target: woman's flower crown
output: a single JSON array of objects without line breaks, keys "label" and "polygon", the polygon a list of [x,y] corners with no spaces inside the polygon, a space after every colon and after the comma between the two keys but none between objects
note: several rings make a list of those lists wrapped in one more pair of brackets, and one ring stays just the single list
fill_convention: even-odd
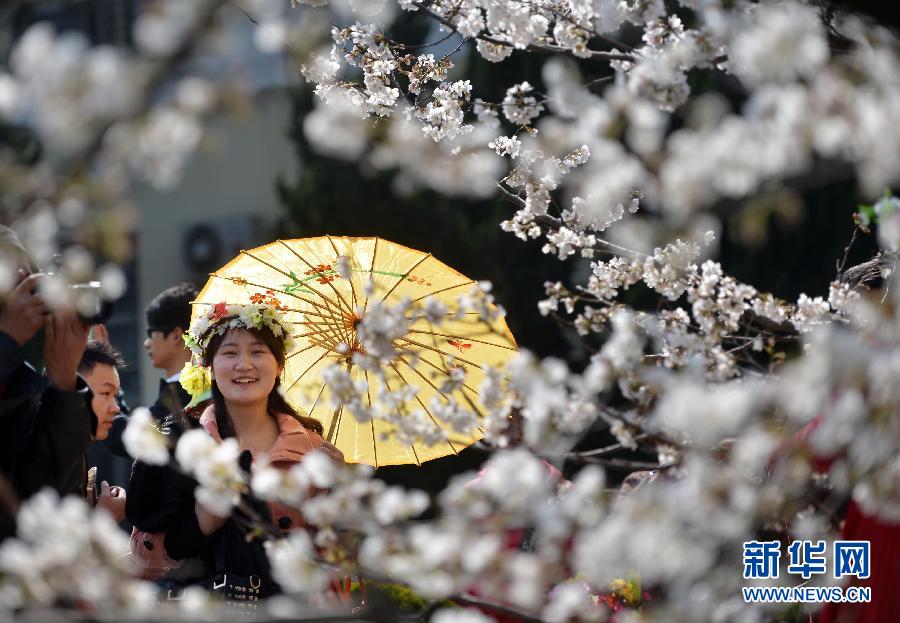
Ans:
[{"label": "woman's flower crown", "polygon": [[183,339],[193,355],[192,361],[186,363],[180,375],[180,384],[193,397],[187,408],[189,409],[210,398],[211,380],[209,368],[211,364],[207,356],[207,348],[212,338],[234,328],[260,329],[267,328],[277,337],[282,338],[286,354],[293,348],[293,342],[288,329],[289,325],[284,318],[285,308],[270,290],[265,293],[251,295],[249,304],[229,304],[222,302],[215,304],[208,313],[196,319],[188,332],[184,334]]},{"label": "woman's flower crown", "polygon": [[285,308],[270,290],[264,294],[251,295],[249,304],[229,304],[222,302],[213,305],[207,314],[199,317],[194,321],[188,333],[184,334],[184,340],[199,365],[208,367],[211,363],[207,359],[206,351],[211,340],[216,335],[221,335],[231,329],[240,327],[259,330],[267,327],[275,337],[283,338],[286,353],[292,349],[293,345],[284,315]]}]

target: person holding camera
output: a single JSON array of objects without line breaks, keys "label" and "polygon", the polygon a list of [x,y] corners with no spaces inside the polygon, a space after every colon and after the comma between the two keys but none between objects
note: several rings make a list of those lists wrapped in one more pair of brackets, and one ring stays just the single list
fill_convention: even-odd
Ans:
[{"label": "person holding camera", "polygon": [[[0,426],[4,427],[0,440],[0,472],[20,500],[47,486],[54,487],[60,494],[79,493],[83,479],[84,453],[91,441],[91,423],[86,398],[89,390],[86,384],[77,374],[77,368],[87,343],[88,328],[72,309],[52,309],[41,295],[40,287],[45,275],[34,273],[25,249],[14,232],[5,226],[0,226],[0,266],[12,271],[13,285],[0,303]],[[26,360],[26,346],[43,337],[42,351],[46,374],[40,374]]]}]

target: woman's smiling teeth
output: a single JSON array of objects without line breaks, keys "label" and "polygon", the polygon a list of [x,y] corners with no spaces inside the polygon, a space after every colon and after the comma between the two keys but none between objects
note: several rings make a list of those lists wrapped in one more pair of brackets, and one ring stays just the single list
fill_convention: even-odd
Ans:
[{"label": "woman's smiling teeth", "polygon": [[256,378],[244,377],[239,377],[241,378],[236,378],[232,381],[233,383],[244,384],[253,383],[257,381],[257,379]]}]

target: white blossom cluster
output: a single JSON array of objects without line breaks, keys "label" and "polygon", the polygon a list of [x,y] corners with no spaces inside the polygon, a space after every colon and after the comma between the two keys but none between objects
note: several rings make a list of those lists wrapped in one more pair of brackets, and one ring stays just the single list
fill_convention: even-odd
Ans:
[{"label": "white blossom cluster", "polygon": [[312,452],[300,463],[287,470],[281,470],[267,465],[255,466],[250,484],[253,493],[263,499],[279,501],[289,506],[297,508],[308,498],[318,490],[326,489],[333,485],[338,476],[336,466],[322,452]]},{"label": "white blossom cluster", "polygon": [[408,528],[401,526],[368,536],[361,546],[360,564],[377,572],[402,580],[424,595],[437,598],[477,589],[489,594],[509,593],[514,603],[532,607],[543,599],[541,592],[549,588],[542,564],[535,556],[505,548],[506,530],[529,525],[533,516],[547,506],[547,497],[559,483],[546,469],[542,462],[525,450],[500,452],[490,460],[479,474],[458,474],[441,496],[442,515],[434,522],[420,522]]},{"label": "white blossom cluster", "polygon": [[83,500],[70,496],[61,499],[53,490],[44,489],[25,502],[17,516],[17,535],[4,541],[0,547],[0,607],[7,611],[24,607],[70,605],[84,599],[94,607],[109,608],[127,607],[135,612],[148,611],[154,602],[155,588],[145,583],[128,579],[135,571],[131,564],[128,540],[108,512],[91,511]]},{"label": "white blossom cluster", "polygon": [[418,115],[426,124],[423,128],[423,132],[430,138],[437,142],[447,138],[451,139],[460,134],[466,134],[472,131],[473,126],[463,123],[464,115],[462,106],[468,101],[471,91],[471,84],[466,80],[448,84],[443,84],[435,89],[432,95],[433,98]]},{"label": "white blossom cluster", "polygon": [[[790,176],[811,165],[815,155],[852,161],[870,193],[897,176],[896,157],[900,140],[895,131],[877,137],[869,131],[881,120],[897,119],[895,81],[879,79],[895,73],[899,62],[889,43],[889,35],[852,16],[839,15],[830,26],[853,43],[853,53],[833,57],[828,50],[825,27],[814,9],[800,2],[762,3],[683,3],[694,12],[688,19],[676,11],[669,14],[663,2],[500,2],[496,0],[468,0],[464,2],[400,3],[400,8],[436,17],[463,37],[476,38],[478,51],[489,60],[500,63],[516,51],[542,50],[557,53],[545,66],[549,98],[539,98],[529,82],[511,85],[502,101],[490,103],[473,96],[477,118],[496,126],[500,111],[509,123],[558,134],[561,128],[539,123],[548,111],[570,119],[573,105],[579,112],[564,131],[578,137],[620,135],[640,157],[605,158],[585,177],[602,195],[572,212],[615,210],[627,193],[640,188],[677,219],[722,197],[743,197],[762,181]],[[366,72],[357,102],[371,111],[374,100],[394,103],[377,109],[377,115],[408,115],[402,95],[405,74],[409,92],[418,100],[425,82],[434,82],[437,101],[415,106],[428,136],[452,139],[456,132],[442,133],[439,127],[465,127],[455,106],[446,106],[446,66],[426,55],[406,55],[413,72],[396,66],[392,82],[382,73],[395,62],[375,65],[383,55],[398,60],[403,44],[358,24],[339,31],[338,44],[353,44],[348,61]],[[733,113],[713,96],[702,96],[688,103],[691,94],[687,79],[690,72],[731,73],[745,84],[749,95],[741,110]],[[560,59],[566,55],[609,61],[617,77],[600,97],[589,91],[574,68],[559,72]],[[604,50],[595,48],[602,35],[609,38],[626,21],[643,29],[642,46],[630,50],[623,44]],[[686,107],[693,123],[667,134],[668,113]],[[323,93],[352,87],[334,72],[317,87]],[[515,145],[488,139],[500,155],[514,154]],[[537,187],[526,194],[541,197],[555,188]],[[602,231],[606,217],[587,219]],[[440,123],[434,123],[434,114],[447,110]],[[611,193],[615,183],[626,186],[623,192]],[[589,146],[597,158],[606,151]],[[853,82],[857,75],[872,89]],[[625,119],[624,129],[618,125],[621,114]],[[611,202],[607,194],[620,196]]]},{"label": "white blossom cluster", "polygon": [[[382,481],[372,478],[372,469],[363,466],[352,469],[348,468],[337,472],[326,493],[313,496],[297,507],[303,510],[305,519],[322,528],[345,530],[349,528],[376,530],[381,527],[404,522],[419,515],[429,506],[429,498],[422,491],[406,490],[397,486],[388,486]],[[321,544],[326,543],[330,535],[322,534]]]},{"label": "white blossom cluster", "polygon": [[179,438],[175,451],[175,457],[179,465],[196,479],[199,485],[195,491],[196,500],[210,512],[222,517],[227,517],[240,500],[240,494],[247,489],[247,475],[238,464],[238,457],[241,453],[237,439],[231,437],[218,444],[205,430],[195,429],[186,432]]},{"label": "white blossom cluster", "polygon": [[122,435],[122,441],[127,452],[133,458],[149,465],[167,465],[170,459],[168,441],[160,429],[148,408],[138,407],[130,414],[127,425]]},{"label": "white blossom cluster", "polygon": [[265,543],[266,553],[271,565],[273,578],[287,593],[315,593],[323,590],[327,587],[329,580],[328,571],[320,564],[311,538],[305,531],[295,531],[284,539],[270,540]]},{"label": "white blossom cluster", "polygon": [[[783,403],[787,416],[804,425],[817,417],[822,421],[810,434],[811,448],[818,456],[833,460],[827,471],[834,487],[841,491],[852,491],[853,497],[865,511],[893,522],[900,520],[900,501],[897,494],[897,444],[900,437],[900,424],[895,416],[900,396],[893,376],[900,365],[897,347],[898,342],[897,313],[878,306],[876,301],[861,299],[851,307],[852,326],[834,322],[820,324],[810,332],[805,356],[792,363],[785,372],[781,387],[800,386],[805,388],[801,394],[785,395]],[[896,294],[891,293],[892,300],[897,300]]]}]

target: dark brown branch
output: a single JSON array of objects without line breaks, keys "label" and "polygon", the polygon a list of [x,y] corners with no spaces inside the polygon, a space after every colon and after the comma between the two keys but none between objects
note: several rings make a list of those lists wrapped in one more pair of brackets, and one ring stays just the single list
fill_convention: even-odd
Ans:
[{"label": "dark brown branch", "polygon": [[[578,452],[570,452],[567,456],[568,459],[575,459],[573,460],[595,458],[609,454],[622,449],[625,447],[620,443],[616,443],[604,447],[586,451]],[[649,433],[642,433],[634,436],[634,441],[640,441],[650,437]]]},{"label": "dark brown branch", "polygon": [[882,278],[884,271],[891,268],[896,262],[900,254],[893,252],[880,252],[875,257],[870,260],[851,267],[841,272],[838,277],[841,282],[849,285],[853,288],[867,285],[872,282]]},{"label": "dark brown branch", "polygon": [[464,606],[469,606],[491,610],[497,613],[509,616],[526,623],[545,623],[544,620],[506,606],[502,606],[494,603],[463,596],[450,597],[451,601]]},{"label": "dark brown branch", "polygon": [[[634,62],[636,59],[634,55],[625,53],[598,51],[591,50],[589,58],[598,58],[608,60],[617,60],[630,62]],[[415,6],[448,28],[456,32],[458,31],[452,22],[433,10],[423,2],[414,2]],[[571,52],[568,48],[547,44],[543,45],[531,44],[524,48],[528,51]],[[489,43],[505,47],[514,47],[511,43],[503,41],[487,35],[479,34],[475,38]]]},{"label": "dark brown branch", "polygon": [[438,45],[446,41],[452,37],[458,34],[454,29],[445,36],[434,42],[414,45],[411,45],[400,43],[397,44],[398,48],[404,50],[412,50],[426,48]]},{"label": "dark brown branch", "polygon": [[851,249],[857,238],[859,230],[858,226],[854,225],[854,226],[851,238],[848,244],[845,248],[842,260],[837,270],[837,277],[839,281],[844,271],[849,255]]}]

